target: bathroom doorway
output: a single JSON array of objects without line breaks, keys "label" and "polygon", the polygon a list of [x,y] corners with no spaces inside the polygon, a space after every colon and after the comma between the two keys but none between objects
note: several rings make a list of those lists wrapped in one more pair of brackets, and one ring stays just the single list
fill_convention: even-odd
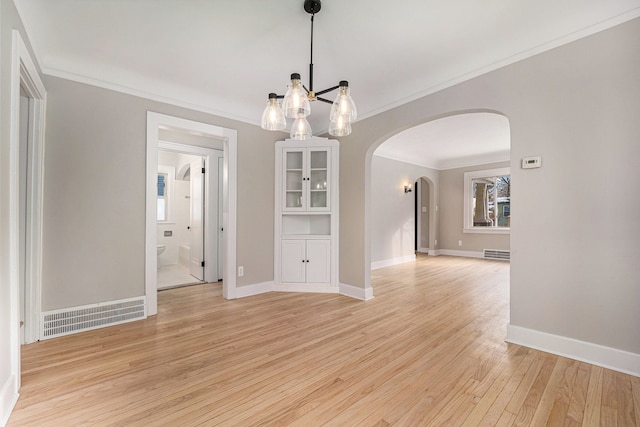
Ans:
[{"label": "bathroom doorway", "polygon": [[[223,151],[214,149],[189,146],[172,141],[184,140],[186,136],[164,130],[158,146],[157,191],[157,289],[161,290],[181,286],[211,282],[216,282],[222,279],[222,272],[219,267],[222,263],[221,243],[222,215],[221,194],[223,190],[219,170],[223,157]],[[190,134],[189,138],[193,140],[194,136]]]},{"label": "bathroom doorway", "polygon": [[[206,229],[213,224],[205,222],[205,254],[211,254],[213,250],[207,250],[213,243],[212,234],[218,234],[222,239],[222,261],[225,267],[217,272],[223,276],[222,291],[224,299],[235,299],[237,295],[236,278],[234,273],[237,267],[236,254],[237,220],[237,130],[148,111],[147,115],[146,180],[145,283],[146,316],[152,316],[158,314],[157,297],[157,170],[158,149],[169,149],[177,144],[184,148],[176,150],[191,154],[207,155],[197,150],[208,149],[223,151],[222,168],[222,225],[218,233],[210,233]],[[207,280],[207,269],[212,268],[213,263],[205,263],[205,280]],[[172,135],[179,135],[182,139],[178,142],[172,141]],[[211,164],[212,159],[205,160],[205,169]],[[214,175],[210,173],[205,175],[210,179]]]}]

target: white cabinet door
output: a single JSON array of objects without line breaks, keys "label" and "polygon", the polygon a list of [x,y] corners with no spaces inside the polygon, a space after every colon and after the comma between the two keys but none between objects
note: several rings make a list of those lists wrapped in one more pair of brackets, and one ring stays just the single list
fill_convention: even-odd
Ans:
[{"label": "white cabinet door", "polygon": [[303,148],[298,149],[290,148],[283,149],[283,169],[282,210],[290,212],[321,211],[330,211],[330,149],[325,147]]},{"label": "white cabinet door", "polygon": [[330,211],[330,190],[331,186],[330,177],[330,162],[329,149],[325,148],[308,148],[307,155],[306,181],[308,192],[307,203],[307,210],[312,211]]},{"label": "white cabinet door", "polygon": [[281,249],[281,282],[298,283],[305,282],[305,271],[306,267],[305,248],[305,240],[282,240]]},{"label": "white cabinet door", "polygon": [[306,282],[313,283],[330,283],[330,240],[306,240]]},{"label": "white cabinet door", "polygon": [[281,247],[282,260],[281,271],[281,281],[285,283],[330,283],[330,240],[318,239],[320,240],[312,239],[308,240],[300,239],[283,239]]},{"label": "white cabinet door", "polygon": [[283,149],[283,183],[284,187],[283,192],[282,209],[285,211],[304,211],[307,203],[306,191],[306,174],[305,161],[306,149]]}]

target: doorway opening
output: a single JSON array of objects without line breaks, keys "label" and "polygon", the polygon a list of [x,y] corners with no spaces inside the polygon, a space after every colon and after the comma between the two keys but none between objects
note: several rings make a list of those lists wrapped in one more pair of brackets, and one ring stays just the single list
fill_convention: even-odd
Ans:
[{"label": "doorway opening", "polygon": [[420,253],[435,255],[435,195],[434,182],[428,178],[423,176],[417,179],[414,185],[415,197],[415,236],[414,243],[416,255]]},{"label": "doorway opening", "polygon": [[[158,290],[194,284],[220,281],[223,277],[221,241],[224,228],[222,222],[222,195],[223,191],[221,173],[224,158],[223,151],[160,141],[158,150],[157,205],[157,286]],[[210,145],[216,145],[214,140]]]},{"label": "doorway opening", "polygon": [[[152,112],[147,112],[147,120],[146,231],[145,283],[146,315],[157,315],[158,270],[158,195],[159,151],[170,151],[200,157],[204,163],[205,184],[203,191],[203,201],[206,213],[201,222],[204,229],[203,250],[204,270],[201,281],[218,281],[221,276],[223,280],[223,295],[225,299],[236,299],[236,233],[237,189],[237,132],[231,129]],[[190,163],[189,168],[190,182],[198,168]],[[186,170],[176,170],[177,175],[186,174]],[[189,247],[190,258],[192,252]]]}]

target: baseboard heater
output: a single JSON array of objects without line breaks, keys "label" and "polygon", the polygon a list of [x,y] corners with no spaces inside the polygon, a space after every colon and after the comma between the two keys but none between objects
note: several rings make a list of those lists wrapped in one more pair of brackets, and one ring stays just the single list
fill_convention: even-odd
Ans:
[{"label": "baseboard heater", "polygon": [[510,261],[510,252],[511,251],[507,250],[484,249],[483,252],[483,257],[487,259],[504,260]]},{"label": "baseboard heater", "polygon": [[129,299],[96,304],[44,312],[41,315],[41,339],[47,339],[114,325],[145,318],[145,297],[138,297]]}]

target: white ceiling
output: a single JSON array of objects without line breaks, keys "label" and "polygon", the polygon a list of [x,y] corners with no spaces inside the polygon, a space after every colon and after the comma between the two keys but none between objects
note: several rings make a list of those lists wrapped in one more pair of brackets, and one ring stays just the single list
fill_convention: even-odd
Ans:
[{"label": "white ceiling", "polygon": [[376,155],[440,170],[509,160],[510,148],[510,131],[508,119],[502,115],[491,113],[471,113],[452,116],[425,123],[406,130],[395,135],[383,143],[374,153]]},{"label": "white ceiling", "polygon": [[[38,59],[45,73],[157,99],[258,125],[269,91],[283,94],[291,72],[299,72],[306,85],[308,80],[310,17],[303,9],[303,0],[15,0]],[[437,2],[421,0],[324,0],[315,20],[314,49],[314,89],[319,90],[336,85],[339,80],[348,80],[362,119],[475,76],[640,16],[640,0],[450,0]],[[316,101],[312,106],[310,121],[315,133],[327,131],[329,106]]]}]

